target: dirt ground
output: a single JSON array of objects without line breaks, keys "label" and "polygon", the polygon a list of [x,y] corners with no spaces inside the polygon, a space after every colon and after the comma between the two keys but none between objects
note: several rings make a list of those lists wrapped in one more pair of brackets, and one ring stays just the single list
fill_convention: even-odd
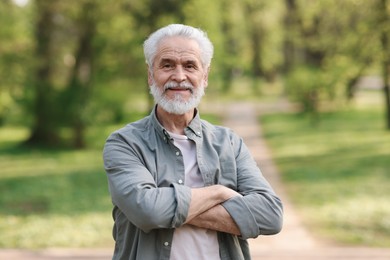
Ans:
[{"label": "dirt ground", "polygon": [[[284,205],[284,226],[282,232],[277,235],[271,236],[264,236],[249,240],[251,249],[252,260],[330,260],[337,259],[346,260],[350,259],[369,260],[390,260],[390,249],[382,249],[358,247],[342,247],[328,242],[322,241],[312,235],[302,223],[298,214],[289,200],[280,180],[278,171],[272,160],[269,152],[261,134],[261,126],[257,123],[257,118],[260,113],[268,113],[274,111],[281,111],[290,109],[286,103],[282,102],[271,105],[257,104],[245,102],[226,105],[220,104],[207,104],[200,109],[206,111],[214,110],[225,115],[224,125],[228,126],[243,137],[252,154],[257,161],[264,175],[273,187],[282,200]],[[16,259],[41,260],[52,259],[56,260],[75,259],[94,259],[98,260],[103,259],[111,259],[112,249],[48,249],[37,251],[5,249],[0,250],[0,260]]]}]

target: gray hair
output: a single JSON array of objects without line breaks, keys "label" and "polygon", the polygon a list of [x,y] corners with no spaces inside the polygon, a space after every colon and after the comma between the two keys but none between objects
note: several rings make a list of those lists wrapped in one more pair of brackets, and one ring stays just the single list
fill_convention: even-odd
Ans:
[{"label": "gray hair", "polygon": [[143,45],[146,62],[151,70],[154,60],[160,41],[166,37],[179,36],[194,40],[198,43],[201,50],[201,61],[204,68],[209,68],[213,54],[213,46],[206,33],[200,29],[185,25],[179,24],[172,24],[165,27],[161,28],[150,35]]}]

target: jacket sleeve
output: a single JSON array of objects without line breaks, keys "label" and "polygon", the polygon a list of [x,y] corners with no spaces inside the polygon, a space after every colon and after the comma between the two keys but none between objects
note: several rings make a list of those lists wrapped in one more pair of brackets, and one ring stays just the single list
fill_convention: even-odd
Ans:
[{"label": "jacket sleeve", "polygon": [[236,158],[237,184],[237,190],[242,196],[237,196],[223,203],[223,205],[239,227],[243,239],[250,238],[254,238],[260,235],[269,235],[278,233],[281,230],[283,221],[283,209],[281,200],[278,198],[268,182],[263,176],[255,161],[241,138],[232,133],[231,139]]},{"label": "jacket sleeve", "polygon": [[104,164],[107,175],[109,187],[113,203],[125,214],[129,221],[144,231],[148,232],[153,229],[160,228],[172,228],[177,227],[183,224],[187,216],[191,194],[190,188],[183,185],[179,185],[173,184],[169,187],[158,187],[152,175],[143,163],[141,153],[129,143],[129,138],[124,138],[120,133],[116,132],[109,137],[106,142],[103,153]]}]

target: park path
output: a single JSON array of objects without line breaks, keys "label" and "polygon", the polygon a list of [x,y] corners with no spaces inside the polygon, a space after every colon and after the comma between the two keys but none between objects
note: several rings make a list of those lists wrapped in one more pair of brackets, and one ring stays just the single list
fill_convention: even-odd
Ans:
[{"label": "park path", "polygon": [[[207,103],[201,106],[201,111],[218,113],[224,116],[224,120],[223,124],[231,128],[243,138],[255,159],[258,163],[264,175],[281,198],[284,205],[284,224],[282,232],[273,236],[259,236],[258,238],[249,240],[253,260],[332,260],[336,259],[345,260],[355,259],[362,260],[390,260],[390,249],[381,249],[358,247],[342,247],[320,240],[312,235],[302,223],[298,214],[289,200],[280,178],[277,168],[273,162],[266,144],[262,137],[261,126],[258,122],[258,116],[265,113],[271,113],[277,111],[291,111],[291,107],[285,102],[282,101],[271,104],[244,102],[239,102],[226,104],[222,103]],[[72,259],[79,260],[106,260],[111,259],[112,249],[110,248],[102,249],[48,249],[36,251],[11,249],[4,249],[0,250],[0,260],[50,260],[68,260]]]},{"label": "park path", "polygon": [[215,105],[209,108],[219,111],[224,116],[224,120],[223,124],[231,128],[243,138],[266,178],[282,200],[284,207],[284,224],[281,233],[273,236],[259,236],[258,238],[249,240],[253,260],[330,260],[337,259],[346,260],[350,259],[369,260],[390,260],[390,249],[383,249],[347,247],[338,246],[328,241],[324,241],[313,236],[303,224],[298,213],[294,208],[289,199],[282,183],[277,169],[271,157],[270,152],[262,136],[262,131],[261,126],[258,121],[258,117],[263,114],[281,111],[290,112],[294,109],[290,105],[282,100],[273,104],[242,102],[232,103],[228,105]]}]

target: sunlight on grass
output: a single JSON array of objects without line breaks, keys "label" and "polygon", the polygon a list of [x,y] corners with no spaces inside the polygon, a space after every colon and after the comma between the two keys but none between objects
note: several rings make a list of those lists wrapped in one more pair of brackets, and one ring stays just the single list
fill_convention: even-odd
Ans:
[{"label": "sunlight on grass", "polygon": [[111,232],[113,223],[111,215],[112,206],[102,160],[102,150],[105,139],[111,129],[99,129],[99,135],[93,137],[97,144],[88,149],[82,150],[30,148],[21,146],[19,144],[29,136],[26,128],[0,128],[0,167],[1,171],[0,180],[0,247],[9,248],[75,247],[83,247],[112,246]]},{"label": "sunlight on grass", "polygon": [[[2,169],[2,173],[0,178],[23,176],[38,176],[62,174],[76,170],[86,170],[97,165],[103,165],[101,157],[101,151],[71,151],[53,152],[34,150],[32,150],[25,154],[16,156],[12,154],[1,156],[0,161]],[[30,167],[35,164],[36,164],[37,160],[39,161],[39,167]]]},{"label": "sunlight on grass", "polygon": [[0,143],[4,148],[4,145],[8,144],[12,144],[15,142],[26,139],[27,138],[29,133],[28,129],[20,127],[13,127],[1,128],[0,126]]},{"label": "sunlight on grass", "polygon": [[[382,195],[375,198],[371,195],[362,194],[352,198],[340,201],[336,201],[332,203],[328,203],[319,209],[324,214],[318,220],[326,223],[327,229],[321,228],[321,232],[330,237],[335,237],[347,243],[380,246],[385,247],[389,245],[390,223],[390,202],[388,198]],[[315,215],[313,216],[318,218],[318,213],[308,211],[307,214]]]},{"label": "sunlight on grass", "polygon": [[350,108],[340,112],[324,113],[318,126],[311,125],[309,120],[304,115],[292,114],[266,115],[261,118],[265,137],[271,148],[273,157],[281,173],[292,200],[303,214],[305,223],[312,227],[313,231],[322,234],[325,238],[347,244],[373,246],[390,246],[390,171],[390,133],[385,130],[383,115],[378,107],[363,108],[359,106],[358,110]]},{"label": "sunlight on grass", "polygon": [[111,217],[109,212],[105,213],[93,213],[74,215],[70,216],[57,214],[20,216],[6,215],[0,215],[1,220],[0,225],[0,247],[25,248],[63,247],[90,247],[103,246],[108,247],[112,245],[112,240],[110,236],[112,225]]}]

